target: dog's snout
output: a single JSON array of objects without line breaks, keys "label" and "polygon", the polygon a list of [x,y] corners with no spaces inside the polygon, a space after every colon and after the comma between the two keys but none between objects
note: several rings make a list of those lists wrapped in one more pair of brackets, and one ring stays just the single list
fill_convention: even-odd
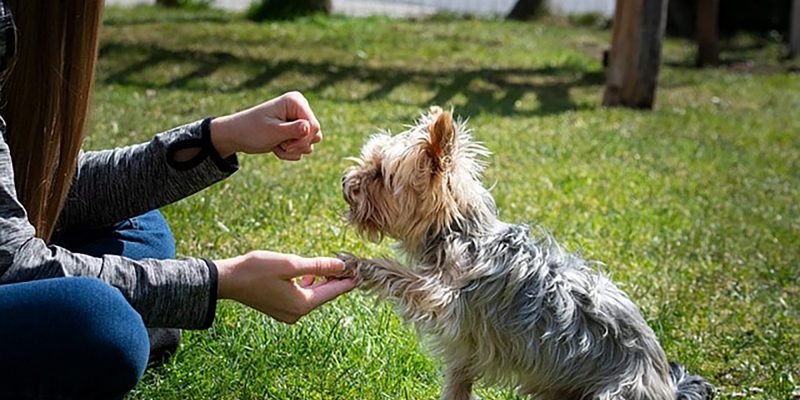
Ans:
[{"label": "dog's snout", "polygon": [[345,202],[352,203],[352,198],[350,185],[348,183],[348,175],[344,175],[342,178],[342,191]]},{"label": "dog's snout", "polygon": [[351,203],[352,202],[352,198],[349,190],[347,190],[346,186],[343,186],[343,191],[342,191],[344,199],[347,203]]},{"label": "dog's snout", "polygon": [[343,176],[342,181],[342,190],[344,199],[350,204],[354,204],[357,200],[360,193],[360,187],[362,183],[362,179],[358,174],[351,171]]}]

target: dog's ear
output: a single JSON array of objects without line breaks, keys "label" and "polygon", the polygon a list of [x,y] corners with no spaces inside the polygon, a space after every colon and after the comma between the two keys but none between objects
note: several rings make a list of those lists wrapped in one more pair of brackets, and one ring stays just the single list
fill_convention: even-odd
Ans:
[{"label": "dog's ear", "polygon": [[430,111],[431,116],[436,116],[428,126],[428,130],[430,134],[430,153],[434,162],[434,172],[442,172],[446,170],[449,165],[455,144],[456,134],[453,120],[451,114],[442,110],[438,107],[433,107]]}]

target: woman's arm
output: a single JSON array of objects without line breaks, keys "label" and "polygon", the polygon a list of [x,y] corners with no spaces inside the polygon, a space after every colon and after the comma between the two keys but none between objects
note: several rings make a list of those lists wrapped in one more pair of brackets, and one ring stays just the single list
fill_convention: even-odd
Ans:
[{"label": "woman's arm", "polygon": [[[67,230],[74,227],[89,229],[100,227],[156,209],[191,195],[227,177],[238,169],[238,162],[234,154],[223,160],[211,145],[210,130],[210,118],[179,127],[159,135],[147,143],[104,151],[85,152],[81,154],[75,178],[62,211],[57,230]],[[177,155],[196,148],[193,158],[182,160]]]},{"label": "woman's arm", "polygon": [[59,221],[57,230],[66,230],[72,227],[87,229],[101,227],[166,205],[193,194],[230,175],[238,169],[237,152],[254,153],[273,152],[277,157],[288,160],[298,160],[313,150],[313,145],[321,139],[319,124],[304,97],[296,92],[291,92],[246,110],[228,116],[200,121],[176,128],[157,136],[148,143],[112,150],[82,153],[78,169]]},{"label": "woman's arm", "polygon": [[70,252],[57,246],[49,246],[35,235],[35,229],[28,221],[26,213],[16,196],[12,164],[7,144],[0,135],[0,285],[54,277],[75,276],[96,277],[117,288],[142,317],[148,327],[204,328],[210,326],[214,318],[217,298],[228,298],[250,306],[279,320],[292,323],[318,306],[353,288],[353,280],[326,279],[315,283],[315,277],[340,276],[344,266],[340,260],[328,258],[305,258],[292,255],[259,251],[242,256],[213,262],[191,258],[179,260],[146,260],[136,261],[118,256],[108,255],[98,258]]},{"label": "woman's arm", "polygon": [[4,140],[0,140],[0,284],[12,283],[63,276],[82,276],[98,278],[117,288],[140,314],[148,326],[199,328],[208,327],[213,320],[217,291],[217,274],[216,267],[199,259],[191,259],[162,261],[150,260],[136,261],[116,256],[106,256],[99,258],[73,253],[59,247],[46,245],[44,241],[36,237],[34,227],[29,223],[24,209],[17,199],[12,165],[8,147]]}]

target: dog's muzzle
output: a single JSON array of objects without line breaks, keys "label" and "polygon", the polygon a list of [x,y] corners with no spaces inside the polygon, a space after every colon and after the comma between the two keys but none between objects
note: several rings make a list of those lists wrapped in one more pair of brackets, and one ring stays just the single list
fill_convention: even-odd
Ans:
[{"label": "dog's muzzle", "polygon": [[342,176],[342,191],[344,199],[348,204],[352,205],[353,203],[352,186],[351,179],[348,179],[348,175]]}]

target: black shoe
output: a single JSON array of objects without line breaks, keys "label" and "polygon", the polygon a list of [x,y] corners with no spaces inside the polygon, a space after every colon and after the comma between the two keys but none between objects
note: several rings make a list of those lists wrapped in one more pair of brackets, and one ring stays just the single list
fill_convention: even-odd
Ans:
[{"label": "black shoe", "polygon": [[148,368],[155,368],[165,363],[169,358],[173,354],[177,351],[181,340],[181,333],[180,329],[161,328],[147,328],[150,345],[150,351],[148,364]]}]

